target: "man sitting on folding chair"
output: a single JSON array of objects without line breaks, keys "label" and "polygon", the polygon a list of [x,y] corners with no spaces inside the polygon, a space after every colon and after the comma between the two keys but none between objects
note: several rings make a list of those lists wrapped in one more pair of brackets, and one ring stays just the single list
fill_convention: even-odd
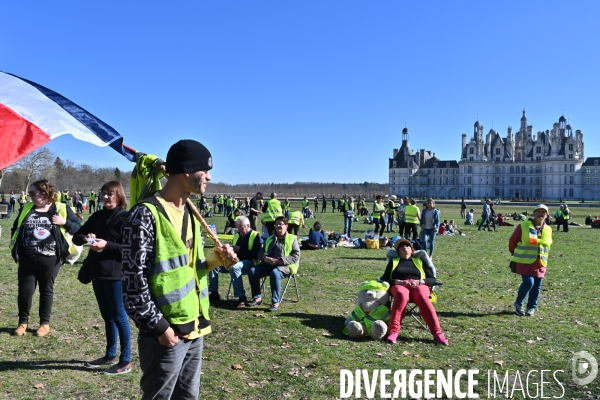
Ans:
[{"label": "man sitting on folding chair", "polygon": [[[259,233],[251,229],[249,219],[245,216],[240,216],[236,222],[236,227],[238,231],[234,236],[232,242],[233,249],[240,261],[232,266],[228,271],[231,276],[231,284],[234,290],[234,297],[238,298],[236,306],[238,308],[245,306],[247,302],[246,294],[244,288],[242,274],[248,274],[250,270],[257,262],[262,245],[262,239]],[[218,288],[218,273],[227,271],[223,266],[210,270],[209,275],[209,298],[212,304],[220,299]]]},{"label": "man sitting on folding chair", "polygon": [[436,283],[435,268],[425,251],[415,251],[411,242],[406,239],[399,239],[394,244],[394,248],[400,256],[388,262],[386,269],[380,280],[388,282],[390,286],[389,290],[394,299],[392,305],[389,326],[389,331],[386,341],[390,343],[396,343],[401,327],[401,320],[409,301],[417,304],[420,312],[434,338],[436,344],[448,345],[448,341],[445,337],[441,329],[436,312],[430,299],[431,287]]},{"label": "man sitting on folding chair", "polygon": [[248,303],[248,306],[257,306],[262,304],[261,287],[260,279],[270,275],[270,283],[272,294],[272,304],[268,311],[274,312],[279,310],[281,300],[281,281],[284,276],[293,277],[297,273],[300,257],[300,247],[296,236],[287,232],[288,224],[287,218],[280,216],[275,219],[275,233],[267,239],[264,248],[259,253],[259,259],[262,263],[250,269],[249,277],[253,298],[252,302]]}]

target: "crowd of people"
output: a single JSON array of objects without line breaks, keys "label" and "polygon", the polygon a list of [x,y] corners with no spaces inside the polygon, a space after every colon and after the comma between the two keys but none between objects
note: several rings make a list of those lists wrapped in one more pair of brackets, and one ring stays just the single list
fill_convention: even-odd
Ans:
[{"label": "crowd of people", "polygon": [[[58,191],[46,179],[33,182],[27,196],[12,193],[7,203],[12,213],[17,202],[21,205],[13,225],[10,249],[18,268],[18,323],[13,335],[22,336],[28,331],[35,288],[39,286],[39,321],[35,335],[41,337],[49,334],[54,294],[54,285],[61,267],[75,246],[89,245],[89,252],[80,270],[88,274],[105,328],[106,348],[103,355],[86,363],[89,368],[105,368],[105,374],[116,375],[131,372],[132,344],[129,317],[139,330],[137,343],[142,375],[140,386],[145,398],[198,398],[204,335],[211,332],[209,304],[219,301],[219,274],[227,274],[238,308],[263,306],[263,279],[269,278],[271,302],[266,305],[269,312],[279,312],[282,303],[281,282],[298,272],[301,252],[327,248],[328,240],[320,221],[314,222],[306,240],[298,240],[298,231],[315,212],[326,212],[329,200],[333,210],[343,214],[343,233],[351,237],[356,216],[367,216],[378,234],[397,231],[401,238],[395,241],[380,281],[390,285],[389,292],[393,299],[386,342],[397,343],[407,302],[415,302],[437,345],[448,345],[430,297],[437,280],[433,259],[436,235],[462,234],[454,220],[443,220],[433,198],[428,199],[420,209],[415,199],[377,196],[370,213],[365,198],[313,199],[314,213],[306,196],[299,211],[291,210],[289,198],[280,201],[274,192],[265,200],[261,192],[240,200],[228,195],[213,196],[211,207],[202,196],[211,177],[212,157],[207,148],[194,140],[181,140],[168,150],[165,170],[169,178],[164,188],[135,204],[129,212],[123,185],[114,181],[105,183],[98,193],[91,191],[86,197],[80,192]],[[536,312],[552,240],[548,207],[542,204],[536,207],[531,218],[523,217],[510,237],[509,245],[514,271],[523,278],[514,303],[516,315],[533,316]],[[191,194],[201,195],[201,210],[228,217],[224,233],[233,235],[232,244],[216,245],[212,257],[205,257],[199,222],[193,216],[188,201]],[[484,205],[478,222],[462,200],[461,217],[469,224],[488,229],[507,224],[504,216],[495,213],[490,199]],[[569,207],[560,207],[561,224],[570,219]],[[84,224],[78,215],[84,212],[84,204],[92,213]],[[243,275],[248,277],[251,295],[245,293]],[[418,240],[423,250],[414,248]]]}]

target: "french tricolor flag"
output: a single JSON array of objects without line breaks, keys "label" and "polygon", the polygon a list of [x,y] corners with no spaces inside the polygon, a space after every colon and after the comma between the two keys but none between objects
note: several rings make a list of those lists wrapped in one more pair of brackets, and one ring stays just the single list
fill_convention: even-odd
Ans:
[{"label": "french tricolor flag", "polygon": [[59,136],[65,134],[69,134],[76,138],[103,147],[108,145],[131,161],[134,161],[134,153],[127,148],[123,148],[123,139],[116,130],[81,107],[59,94],[43,86],[8,73],[0,72],[0,170],[13,164],[21,158]]}]

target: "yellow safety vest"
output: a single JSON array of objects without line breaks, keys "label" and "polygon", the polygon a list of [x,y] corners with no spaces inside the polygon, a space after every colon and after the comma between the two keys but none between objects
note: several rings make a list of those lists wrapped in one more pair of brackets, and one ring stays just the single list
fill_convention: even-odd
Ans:
[{"label": "yellow safety vest", "polygon": [[522,234],[521,241],[518,243],[510,260],[523,264],[533,264],[539,256],[542,265],[546,267],[548,263],[548,257],[552,241],[552,230],[549,226],[545,225],[542,231],[541,238],[531,220],[527,220],[520,223]]},{"label": "yellow safety vest", "polygon": [[[421,278],[423,281],[426,277],[422,264],[422,260],[420,258],[414,257],[416,258],[411,258],[417,269],[420,271]],[[390,279],[392,279],[392,275],[394,271],[398,266],[400,261],[400,258],[394,258],[393,261],[392,269],[390,273]]]},{"label": "yellow safety vest", "polygon": [[419,210],[418,209],[415,205],[410,204],[405,207],[405,223],[409,223],[416,224],[419,222],[418,219],[418,214]]},{"label": "yellow safety vest", "polygon": [[[284,245],[284,256],[288,256],[292,253],[294,239],[296,239],[296,236],[289,233],[286,233]],[[270,236],[267,240],[265,244],[265,254],[268,254],[269,248],[274,239],[274,236]],[[299,264],[298,263],[288,265],[292,274],[296,274],[298,270]]]},{"label": "yellow safety vest", "polygon": [[[248,243],[248,250],[252,251],[253,245],[259,233],[253,230],[252,230],[249,235],[250,235]],[[235,246],[240,237],[239,233],[236,233],[232,241],[232,245]],[[255,259],[254,261],[253,259],[254,265],[256,265],[260,264],[260,260]]]},{"label": "yellow safety vest", "polygon": [[373,217],[374,219],[378,219],[383,215],[381,214],[385,211],[385,207],[381,204],[376,201],[373,206]]},{"label": "yellow safety vest", "polygon": [[[366,335],[370,335],[373,323],[376,321],[381,320],[385,322],[388,322],[390,318],[390,312],[389,308],[385,305],[381,305],[366,315],[359,305],[358,305],[353,311],[350,316],[352,320],[364,324],[366,328]],[[348,335],[348,334],[347,326],[343,330],[344,335]]]},{"label": "yellow safety vest", "polygon": [[272,222],[276,220],[276,218],[283,215],[280,201],[274,198],[274,199],[267,200],[267,208],[264,217],[264,221],[267,222]]}]

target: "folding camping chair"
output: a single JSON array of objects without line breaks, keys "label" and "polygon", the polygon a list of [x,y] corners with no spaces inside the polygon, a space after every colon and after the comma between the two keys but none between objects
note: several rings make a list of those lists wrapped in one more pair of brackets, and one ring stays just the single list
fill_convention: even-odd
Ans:
[{"label": "folding camping chair", "polygon": [[[402,317],[402,322],[406,316],[411,316],[417,323],[421,325],[421,327],[427,330],[429,329],[422,317],[418,308],[417,304],[410,302],[407,306]],[[444,283],[437,281],[430,287],[430,294],[429,298],[432,303],[436,303],[437,297],[436,290],[438,286],[442,286]]]},{"label": "folding camping chair", "polygon": [[[287,279],[283,290],[281,295],[281,299],[280,302],[284,302],[282,301],[285,300],[296,302],[299,302],[299,290],[297,282],[297,274],[291,274],[284,277]],[[296,300],[294,300],[290,298],[285,298],[285,295],[289,285],[292,278],[293,278],[295,290],[296,292]],[[265,283],[266,283],[268,277],[270,276],[266,276],[265,278],[264,276],[261,286],[261,293],[264,292]]]}]

